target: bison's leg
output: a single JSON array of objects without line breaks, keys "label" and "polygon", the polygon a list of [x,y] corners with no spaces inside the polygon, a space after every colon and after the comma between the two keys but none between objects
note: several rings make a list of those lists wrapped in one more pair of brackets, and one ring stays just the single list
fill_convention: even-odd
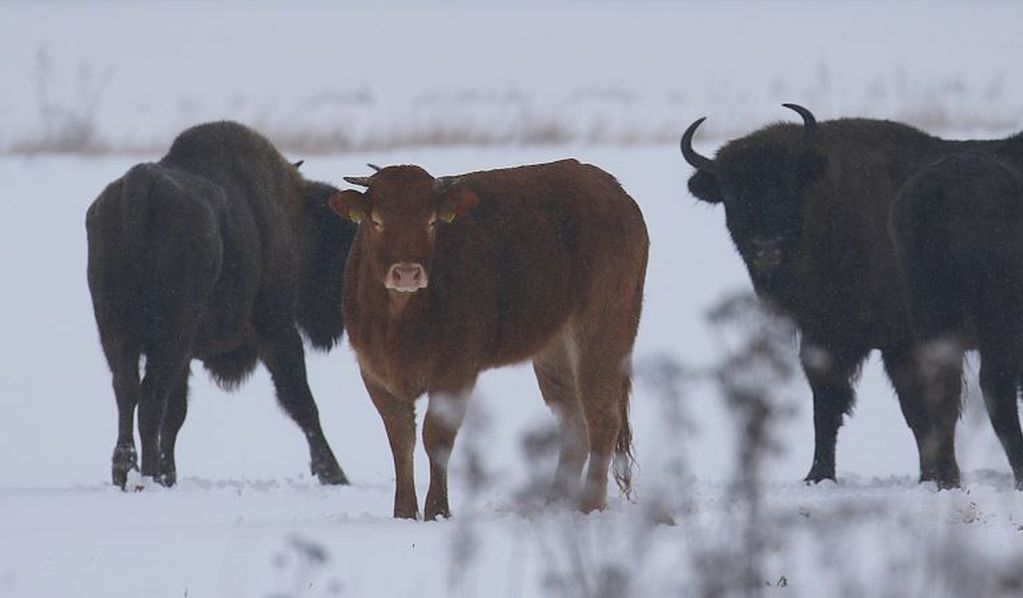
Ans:
[{"label": "bison's leg", "polygon": [[396,486],[393,516],[397,518],[417,519],[419,514],[415,488],[413,462],[415,442],[415,414],[414,403],[410,400],[401,400],[373,382],[363,373],[364,382],[374,404],[383,421],[390,445],[395,468]]},{"label": "bison's leg", "polygon": [[173,486],[176,482],[176,473],[175,450],[177,436],[185,420],[187,411],[188,380],[190,373],[187,363],[172,387],[167,399],[167,405],[160,434],[160,474],[158,480],[164,486]]},{"label": "bison's leg", "polygon": [[173,387],[188,366],[189,356],[187,346],[173,346],[151,351],[147,355],[145,376],[142,381],[139,404],[139,427],[142,449],[141,474],[162,482],[160,454],[160,434],[167,409],[168,397]]},{"label": "bison's leg", "polygon": [[557,417],[561,433],[559,457],[553,485],[547,503],[566,501],[575,502],[579,497],[579,482],[589,448],[586,425],[580,402],[570,355],[564,342],[559,339],[533,359],[533,366],[544,400]]},{"label": "bison's leg", "polygon": [[261,359],[271,374],[277,393],[278,401],[287,414],[297,423],[307,438],[311,457],[311,472],[324,484],[349,484],[348,480],[338,463],[322,431],[317,407],[308,385],[301,338],[292,323],[288,322],[263,333],[261,348]]},{"label": "bison's leg", "polygon": [[835,451],[838,430],[843,422],[843,416],[851,410],[854,400],[852,378],[869,351],[831,350],[827,350],[803,337],[800,356],[804,371],[813,392],[815,443],[813,464],[805,480],[814,483],[835,478]]},{"label": "bison's leg", "polygon": [[904,345],[884,350],[882,356],[886,371],[895,388],[905,420],[913,432],[918,449],[920,468],[920,482],[934,480],[938,474],[937,468],[938,452],[933,443],[931,423],[929,412],[927,387],[919,369],[917,359],[911,346]]},{"label": "bison's leg", "polygon": [[430,393],[428,410],[424,418],[423,439],[430,464],[430,483],[426,499],[424,515],[426,520],[434,520],[438,517],[450,518],[447,477],[448,464],[456,435],[464,417],[468,398],[468,392],[449,393]]},{"label": "bison's leg", "polygon": [[1017,489],[1023,490],[1023,434],[1020,427],[1017,401],[1018,375],[1020,364],[1019,357],[1020,353],[1013,347],[1006,347],[1005,344],[1015,345],[1019,336],[1014,335],[1013,339],[997,348],[992,347],[981,338],[981,355],[980,384],[991,422],[1007,456],[1014,474]]},{"label": "bison's leg", "polygon": [[125,490],[128,472],[138,469],[137,456],[134,440],[134,426],[135,412],[139,397],[140,386],[139,375],[139,352],[122,348],[107,354],[113,373],[113,385],[118,411],[118,435],[112,458],[111,476],[113,484]]}]

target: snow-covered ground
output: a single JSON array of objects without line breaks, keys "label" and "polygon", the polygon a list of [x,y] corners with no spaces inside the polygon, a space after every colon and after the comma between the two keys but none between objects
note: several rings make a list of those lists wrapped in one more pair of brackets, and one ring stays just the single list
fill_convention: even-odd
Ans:
[{"label": "snow-covered ground", "polygon": [[[905,116],[938,132],[996,135],[1023,127],[1017,28],[1023,13],[1015,4],[612,3],[506,4],[488,3],[122,3],[0,2],[0,232],[4,301],[0,325],[0,596],[281,596],[612,595],[623,582],[629,595],[699,595],[732,578],[748,509],[730,493],[738,435],[717,391],[697,384],[681,398],[688,426],[675,425],[663,403],[664,388],[641,376],[632,403],[639,464],[637,504],[614,500],[608,512],[587,517],[561,512],[534,512],[519,495],[554,467],[525,460],[522,438],[551,424],[528,366],[490,372],[481,378],[471,420],[452,457],[453,521],[429,523],[390,520],[394,473],[383,429],[359,380],[349,347],[309,356],[309,376],[328,438],[354,484],[345,488],[321,488],[306,474],[306,446],[298,430],[276,407],[268,375],[261,369],[235,394],[221,392],[194,366],[190,412],[179,441],[179,488],[124,494],[108,486],[109,460],[116,432],[115,407],[85,284],[84,210],[104,185],[136,162],[157,158],[180,128],[208,118],[233,117],[264,128],[285,145],[310,177],[339,183],[341,175],[366,173],[365,163],[419,163],[437,175],[574,156],[613,172],[644,209],[652,240],[647,296],[635,357],[643,373],[666,357],[691,366],[712,364],[724,346],[704,318],[713,303],[749,285],[728,240],[721,212],[688,196],[676,136],[696,115],[711,114],[702,148],[787,114],[780,101],[803,101],[824,118],[841,114]],[[942,493],[916,483],[916,450],[876,358],[863,370],[857,410],[839,436],[839,483],[809,488],[799,483],[812,454],[811,397],[801,378],[791,386],[798,413],[778,425],[784,451],[767,461],[760,524],[765,546],[758,571],[773,592],[790,595],[978,595],[1019,592],[1023,503],[976,395],[969,400],[958,440],[966,490]],[[80,150],[136,150],[89,156],[22,153],[61,145],[76,128],[71,121],[87,123]],[[472,450],[484,463],[490,483],[475,495],[464,474]],[[650,505],[668,510],[677,525],[650,525]],[[417,455],[420,496],[425,495],[426,455]],[[668,469],[682,461],[683,476]]]}]

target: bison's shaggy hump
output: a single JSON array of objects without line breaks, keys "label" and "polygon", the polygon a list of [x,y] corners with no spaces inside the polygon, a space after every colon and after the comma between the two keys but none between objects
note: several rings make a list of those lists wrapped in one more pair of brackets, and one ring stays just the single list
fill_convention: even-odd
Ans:
[{"label": "bison's shaggy hump", "polygon": [[[142,443],[142,473],[169,485],[175,481],[174,443],[185,414],[190,359],[199,358],[221,386],[229,389],[239,385],[261,359],[271,372],[282,406],[301,427],[309,440],[313,472],[324,482],[338,483],[346,481],[321,431],[316,407],[306,381],[302,344],[296,323],[317,348],[329,349],[343,334],[343,320],[339,309],[344,261],[355,230],[348,224],[324,217],[334,187],[305,180],[262,135],[240,124],[226,121],[195,126],[181,133],[160,162],[137,165],[107,187],[88,209],[86,221],[89,248],[88,279],[102,345],[113,375],[119,411],[119,435],[113,461],[113,482],[123,487],[128,470],[135,467],[133,420],[137,402]],[[139,355],[146,355],[146,375],[139,383]]]}]

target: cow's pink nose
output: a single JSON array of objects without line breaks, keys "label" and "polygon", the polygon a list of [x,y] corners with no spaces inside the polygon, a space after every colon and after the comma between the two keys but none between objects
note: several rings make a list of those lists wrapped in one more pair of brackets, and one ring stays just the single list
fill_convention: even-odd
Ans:
[{"label": "cow's pink nose", "polygon": [[395,280],[401,284],[410,285],[418,282],[422,273],[422,268],[418,265],[407,266],[401,265],[394,268]]},{"label": "cow's pink nose", "polygon": [[417,263],[402,262],[393,265],[390,270],[388,283],[387,287],[401,291],[414,291],[427,286],[427,277],[425,272],[421,265]]}]

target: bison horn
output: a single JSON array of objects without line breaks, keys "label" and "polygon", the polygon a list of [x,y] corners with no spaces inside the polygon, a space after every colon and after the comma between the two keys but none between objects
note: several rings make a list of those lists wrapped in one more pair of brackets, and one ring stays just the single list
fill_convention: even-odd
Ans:
[{"label": "bison horn", "polygon": [[372,163],[367,163],[367,166],[374,170],[375,172],[379,172],[382,168]]},{"label": "bison horn", "polygon": [[804,122],[804,140],[810,142],[815,139],[816,133],[817,122],[813,114],[806,108],[797,104],[791,103],[785,103],[781,106],[792,110],[799,114],[802,118]]},{"label": "bison horn", "polygon": [[296,169],[300,168],[304,163],[304,160],[299,160],[295,162],[294,161],[293,165]]},{"label": "bison horn", "polygon": [[698,170],[713,173],[716,169],[714,162],[710,159],[700,154],[693,149],[692,144],[692,139],[696,130],[706,119],[706,117],[701,117],[692,123],[685,131],[681,139],[681,151],[683,156],[687,163]]},{"label": "bison horn", "polygon": [[370,177],[364,177],[346,176],[342,179],[351,184],[368,187],[370,183]]}]

